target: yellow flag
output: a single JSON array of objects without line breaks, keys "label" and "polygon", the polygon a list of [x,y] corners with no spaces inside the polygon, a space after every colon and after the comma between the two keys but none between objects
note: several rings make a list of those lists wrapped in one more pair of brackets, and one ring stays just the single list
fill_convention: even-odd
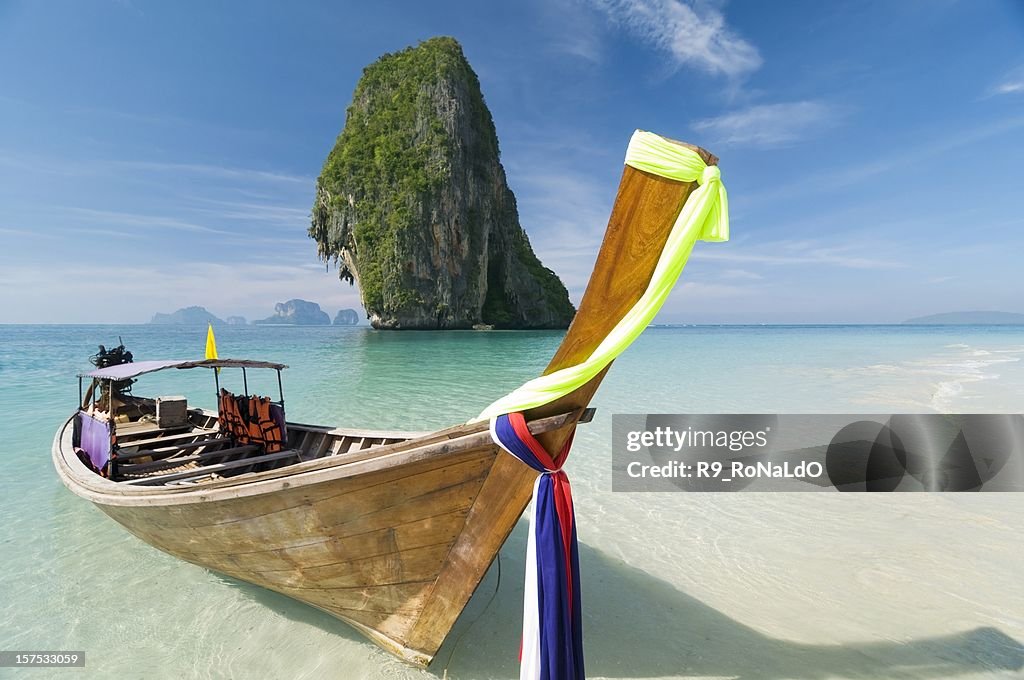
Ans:
[{"label": "yellow flag", "polygon": [[217,359],[218,357],[214,333],[211,322],[208,326],[208,332],[206,341],[205,358],[208,359]]}]

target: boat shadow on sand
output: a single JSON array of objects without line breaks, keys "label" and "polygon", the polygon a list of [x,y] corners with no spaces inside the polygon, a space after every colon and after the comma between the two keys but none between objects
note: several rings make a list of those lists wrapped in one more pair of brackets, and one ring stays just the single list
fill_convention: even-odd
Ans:
[{"label": "boat shadow on sand", "polygon": [[[768,637],[689,596],[667,582],[581,543],[579,549],[585,602],[584,623],[588,676],[617,677],[709,677],[751,680],[823,680],[827,678],[944,678],[983,672],[1001,678],[1024,668],[1024,646],[995,627],[981,627],[955,634],[901,642],[858,642],[835,645],[802,644]],[[493,565],[424,676],[442,676],[447,666],[448,678],[518,678],[517,652],[520,634],[526,526],[521,522],[501,552],[500,587],[495,591],[499,569]],[[352,639],[363,639],[353,629],[323,612],[267,590],[229,579],[224,579],[257,600],[291,618]]]}]

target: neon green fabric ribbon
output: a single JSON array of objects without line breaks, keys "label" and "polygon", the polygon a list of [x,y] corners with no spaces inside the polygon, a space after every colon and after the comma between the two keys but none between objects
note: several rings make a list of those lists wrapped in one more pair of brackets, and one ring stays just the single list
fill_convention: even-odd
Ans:
[{"label": "neon green fabric ribbon", "polygon": [[729,237],[728,205],[726,192],[717,166],[707,166],[695,151],[648,132],[636,130],[626,151],[625,164],[640,170],[682,182],[699,182],[698,188],[691,193],[675,221],[646,291],[584,362],[533,379],[488,406],[473,422],[489,419],[496,415],[535,408],[566,395],[587,383],[628,347],[652,321],[677,281],[696,241],[726,241]]}]

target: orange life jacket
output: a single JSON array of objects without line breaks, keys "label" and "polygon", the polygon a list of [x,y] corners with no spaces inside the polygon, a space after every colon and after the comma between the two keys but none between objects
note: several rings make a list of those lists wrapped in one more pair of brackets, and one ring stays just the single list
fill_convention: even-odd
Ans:
[{"label": "orange life jacket", "polygon": [[253,443],[263,445],[266,453],[273,453],[283,450],[285,445],[285,435],[278,421],[273,418],[272,403],[269,398],[254,396],[248,397],[235,395],[222,389],[219,407],[219,421],[221,430],[234,438],[237,444],[242,445]]},{"label": "orange life jacket", "polygon": [[248,427],[239,408],[238,397],[222,388],[221,392],[218,413],[219,429],[224,433],[232,437],[238,445],[245,445],[250,443]]},{"label": "orange life jacket", "polygon": [[266,397],[252,396],[249,400],[249,411],[248,430],[250,439],[262,443],[267,453],[274,453],[284,449],[284,435],[279,424],[274,419],[271,412],[271,400]]}]

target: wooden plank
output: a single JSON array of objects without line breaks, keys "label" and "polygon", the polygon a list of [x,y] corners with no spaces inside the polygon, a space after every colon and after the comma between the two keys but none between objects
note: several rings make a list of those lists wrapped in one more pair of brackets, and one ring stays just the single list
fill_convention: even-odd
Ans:
[{"label": "wooden plank", "polygon": [[455,465],[422,467],[413,474],[403,474],[401,470],[383,472],[364,479],[356,478],[345,484],[323,484],[314,489],[296,490],[279,501],[268,499],[255,504],[241,500],[196,507],[188,506],[176,517],[165,517],[166,513],[114,513],[125,519],[148,524],[159,517],[159,540],[178,541],[190,551],[202,546],[222,552],[239,552],[308,542],[318,537],[343,538],[470,506],[489,468],[492,456],[466,455]]},{"label": "wooden plank", "polygon": [[133,438],[139,436],[147,435],[158,432],[175,432],[193,427],[193,425],[189,423],[179,426],[164,428],[159,427],[154,423],[115,423],[117,438]]},{"label": "wooden plank", "polygon": [[264,569],[301,565],[305,567],[315,567],[334,562],[339,562],[357,556],[371,556],[385,552],[385,548],[393,544],[400,550],[416,548],[435,542],[453,542],[464,524],[465,514],[464,510],[456,508],[440,514],[416,518],[407,522],[395,521],[388,527],[341,536],[333,532],[301,537],[287,537],[290,544],[250,546],[244,549],[224,550],[230,546],[221,545],[217,551],[189,551],[190,558],[197,561],[234,559],[248,568],[252,567],[251,559],[257,559]]},{"label": "wooden plank", "polygon": [[310,448],[309,457],[313,459],[322,457],[332,443],[332,437],[325,434],[319,440],[316,445]]},{"label": "wooden plank", "polygon": [[311,434],[307,431],[293,431],[289,424],[288,431],[289,429],[288,442],[290,448],[301,451],[306,446],[306,441]]},{"label": "wooden plank", "polygon": [[345,587],[371,586],[381,583],[392,583],[412,581],[433,581],[451,545],[448,541],[404,550],[400,550],[393,544],[390,550],[381,554],[353,557],[317,566],[299,565],[259,572],[262,580],[275,586],[303,589],[325,589]]},{"label": "wooden plank", "polygon": [[209,473],[203,472],[203,467],[196,467],[193,472],[199,473],[193,476],[185,477],[165,483],[165,486],[174,488],[178,486],[185,487],[195,487],[199,482],[212,481],[220,478],[214,473]]},{"label": "wooden plank", "polygon": [[364,586],[344,587],[312,591],[281,587],[280,591],[302,599],[316,598],[318,605],[333,609],[347,609],[353,612],[376,613],[382,616],[370,619],[379,621],[398,612],[415,613],[423,599],[428,592],[433,580],[426,580],[419,582],[384,583],[368,587]]},{"label": "wooden plank", "polygon": [[372,430],[336,427],[298,423],[289,421],[288,426],[298,431],[325,432],[332,435],[369,436],[397,439],[401,440],[418,438],[432,434],[433,432],[427,431]]},{"label": "wooden plank", "polygon": [[162,484],[169,481],[195,475],[198,470],[206,473],[219,472],[225,470],[255,465],[266,462],[295,456],[297,452],[293,449],[280,452],[233,461],[205,466],[196,470],[144,478],[137,480],[131,480],[119,483],[133,485],[147,485]]},{"label": "wooden plank", "polygon": [[302,445],[295,448],[301,452],[306,453],[316,448],[326,435],[319,433],[311,433],[303,439]]},{"label": "wooden plank", "polygon": [[150,449],[152,453],[163,453],[177,451],[184,451],[211,445],[227,443],[231,441],[230,437],[224,436],[220,437],[214,437],[202,439],[191,442],[169,446]]},{"label": "wooden plank", "polygon": [[[135,474],[145,471],[157,469],[161,467],[175,466],[190,462],[195,462],[215,458],[236,455],[261,449],[260,445],[245,445],[185,456],[166,458],[145,463],[127,464],[119,467],[122,474]],[[199,469],[206,470],[205,466]]]},{"label": "wooden plank", "polygon": [[118,433],[119,446],[126,448],[143,447],[155,444],[159,444],[177,441],[212,433],[218,431],[198,428],[189,432],[178,434],[133,441],[125,443],[120,443],[120,431]]},{"label": "wooden plank", "polygon": [[156,457],[164,454],[185,451],[206,446],[228,443],[231,441],[228,437],[217,437],[176,445],[150,449],[142,449],[130,452],[119,452],[117,456],[119,463],[136,458],[148,456]]},{"label": "wooden plank", "polygon": [[[344,619],[356,621],[393,639],[400,639],[406,635],[429,594],[432,581],[419,583],[385,584],[370,589],[362,589],[317,591],[316,605]],[[281,589],[282,593],[301,599],[303,592],[290,589]]]}]

